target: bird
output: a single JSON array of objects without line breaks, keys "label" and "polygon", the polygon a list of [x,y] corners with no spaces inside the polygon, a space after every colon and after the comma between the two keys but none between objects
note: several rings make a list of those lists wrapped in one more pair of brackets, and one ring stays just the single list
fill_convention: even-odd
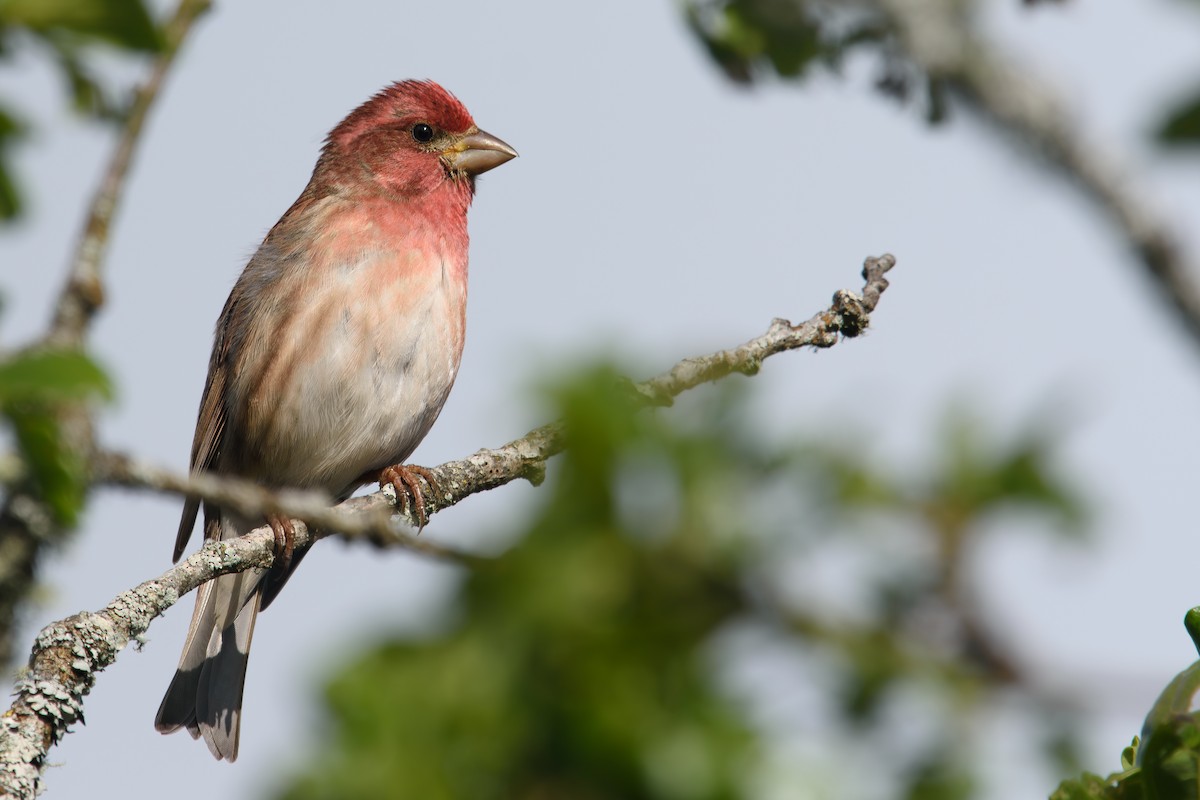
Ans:
[{"label": "bird", "polygon": [[[266,487],[323,490],[339,502],[367,483],[392,484],[423,526],[426,514],[417,475],[430,479],[428,470],[404,463],[434,424],[456,379],[464,343],[468,268],[467,212],[475,193],[477,176],[518,156],[506,142],[480,129],[459,99],[431,80],[403,80],[387,86],[346,116],[327,136],[307,187],[267,234],[234,285],[218,319],[191,452],[190,470],[248,479]],[[185,503],[173,553],[178,562],[190,538],[202,504],[205,541],[232,539],[268,523],[276,534],[273,566],[219,577],[200,587],[179,664],[158,710],[154,727],[163,734],[185,729],[205,742],[216,759],[234,761],[238,754],[244,681],[256,615],[273,601],[307,551],[294,551],[294,523],[276,516],[249,517],[190,497]]]}]

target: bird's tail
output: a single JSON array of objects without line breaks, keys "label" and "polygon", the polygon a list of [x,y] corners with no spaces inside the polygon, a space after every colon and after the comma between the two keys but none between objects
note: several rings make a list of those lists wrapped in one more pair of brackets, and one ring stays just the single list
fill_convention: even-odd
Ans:
[{"label": "bird's tail", "polygon": [[[256,617],[260,608],[264,570],[257,569],[241,573],[221,576],[199,588],[196,604],[178,667],[158,710],[154,726],[162,733],[172,733],[185,727],[194,738],[203,738],[216,759],[236,760],[238,749],[243,690],[248,658]],[[222,520],[222,538],[238,535],[237,527],[227,520]]]}]

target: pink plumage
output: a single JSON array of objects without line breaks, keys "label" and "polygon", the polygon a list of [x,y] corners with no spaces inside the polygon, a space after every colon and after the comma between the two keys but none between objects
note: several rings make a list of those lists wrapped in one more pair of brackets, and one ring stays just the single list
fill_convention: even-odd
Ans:
[{"label": "pink plumage", "polygon": [[[306,189],[268,234],[235,285],[219,319],[192,451],[191,468],[254,479],[269,487],[320,488],[342,499],[370,480],[412,483],[403,463],[426,434],[442,408],[456,376],[463,346],[468,265],[467,211],[474,193],[474,176],[514,158],[515,150],[478,128],[462,104],[443,88],[429,81],[403,81],[384,89],[351,113],[330,133]],[[292,554],[287,520],[247,519],[205,503],[205,539],[230,539],[268,522],[277,530],[277,566],[219,578],[201,587],[179,667],[159,709],[155,727],[166,734],[182,728],[205,740],[216,758],[236,759],[245,669],[256,615],[272,601],[305,553]],[[200,504],[186,503],[174,551],[177,560],[191,535]]]},{"label": "pink plumage", "polygon": [[459,100],[441,86],[431,81],[406,80],[395,83],[383,89],[353,111],[330,132],[326,142],[344,148],[361,133],[398,119],[402,122],[409,117],[411,122],[426,121],[452,133],[464,133],[475,125],[474,120]]}]

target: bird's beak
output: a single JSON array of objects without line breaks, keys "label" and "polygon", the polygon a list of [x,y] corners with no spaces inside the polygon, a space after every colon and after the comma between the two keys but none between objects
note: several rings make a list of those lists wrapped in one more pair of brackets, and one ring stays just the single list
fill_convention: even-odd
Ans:
[{"label": "bird's beak", "polygon": [[482,130],[477,130],[464,136],[443,152],[452,169],[474,176],[492,169],[518,156],[517,151],[500,139]]}]

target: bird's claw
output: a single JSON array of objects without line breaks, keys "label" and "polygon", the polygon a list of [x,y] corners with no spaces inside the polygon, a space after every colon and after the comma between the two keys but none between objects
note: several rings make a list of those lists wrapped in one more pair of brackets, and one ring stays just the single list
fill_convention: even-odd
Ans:
[{"label": "bird's claw", "polygon": [[426,481],[435,495],[441,492],[434,475],[426,468],[416,465],[397,465],[382,469],[378,478],[381,486],[389,484],[396,490],[397,500],[412,517],[417,524],[418,530],[423,529],[428,520],[428,515],[418,476]]},{"label": "bird's claw", "polygon": [[295,547],[295,525],[289,517],[270,513],[267,517],[267,523],[271,528],[274,534],[275,546],[275,565],[285,572],[288,570],[293,558]]}]

